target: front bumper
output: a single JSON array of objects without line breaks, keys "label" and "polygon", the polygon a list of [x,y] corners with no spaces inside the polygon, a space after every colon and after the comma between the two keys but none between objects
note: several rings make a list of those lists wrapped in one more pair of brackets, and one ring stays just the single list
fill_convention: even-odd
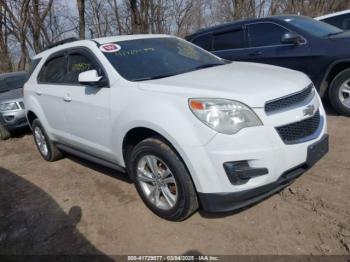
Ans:
[{"label": "front bumper", "polygon": [[20,110],[8,111],[4,112],[0,112],[0,124],[1,124],[11,131],[17,129],[28,126],[28,123],[26,117],[24,108]]},{"label": "front bumper", "polygon": [[[318,160],[309,157],[313,145],[327,137],[326,131],[327,127],[326,115],[319,97],[315,96],[311,102],[319,111],[321,120],[316,132],[304,140],[294,144],[285,144],[275,127],[287,125],[308,119],[304,114],[305,106],[295,108],[273,115],[267,115],[262,107],[254,110],[265,125],[243,129],[235,135],[216,134],[206,145],[195,147],[183,147],[185,152],[183,158],[191,174],[203,207],[206,211],[224,211],[233,210],[248,205],[268,196],[281,189],[295,178],[303,173]],[[246,179],[237,181],[230,179],[225,163],[244,163],[237,168],[228,170]]]},{"label": "front bumper", "polygon": [[208,212],[223,212],[232,211],[251,205],[264,199],[283,189],[291,183],[315,164],[322,156],[328,152],[328,135],[324,135],[320,141],[324,144],[321,150],[316,151],[308,150],[313,153],[307,157],[307,162],[299,166],[285,172],[275,181],[271,183],[258,187],[253,189],[230,193],[198,193],[199,198],[203,209]]}]

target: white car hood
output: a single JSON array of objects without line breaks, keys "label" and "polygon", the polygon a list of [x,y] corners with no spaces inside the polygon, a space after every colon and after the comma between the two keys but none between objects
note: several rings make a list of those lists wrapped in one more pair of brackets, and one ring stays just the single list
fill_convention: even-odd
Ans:
[{"label": "white car hood", "polygon": [[140,82],[139,88],[146,90],[169,93],[190,97],[206,97],[230,99],[242,102],[253,108],[264,107],[265,102],[297,92],[307,87],[312,82],[306,75],[300,72],[284,68],[256,63],[235,62],[225,65],[208,68],[160,79]]}]

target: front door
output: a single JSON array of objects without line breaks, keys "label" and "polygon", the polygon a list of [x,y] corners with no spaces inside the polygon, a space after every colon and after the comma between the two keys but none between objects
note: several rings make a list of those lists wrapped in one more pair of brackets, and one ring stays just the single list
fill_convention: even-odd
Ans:
[{"label": "front door", "polygon": [[103,69],[92,54],[86,50],[81,50],[77,49],[72,51],[68,55],[68,64],[67,85],[69,89],[65,95],[65,115],[67,123],[71,136],[71,144],[75,147],[89,154],[109,160],[112,160],[111,143],[110,139],[111,127],[110,94],[111,90],[108,86],[102,87],[82,85],[78,80],[79,74],[85,71],[92,70],[96,70],[100,76],[107,77]]},{"label": "front door", "polygon": [[259,22],[246,25],[248,36],[248,51],[246,59],[248,61],[269,64],[288,68],[308,73],[308,69],[310,68],[310,64],[312,53],[309,44],[306,40],[298,45],[294,44],[284,44],[281,42],[282,36],[286,33],[290,32],[288,29],[272,22]]}]

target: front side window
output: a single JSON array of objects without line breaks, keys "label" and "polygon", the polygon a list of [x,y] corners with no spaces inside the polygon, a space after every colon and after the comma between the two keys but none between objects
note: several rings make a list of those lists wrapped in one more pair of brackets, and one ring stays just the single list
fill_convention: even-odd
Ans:
[{"label": "front side window", "polygon": [[65,55],[61,55],[51,59],[47,61],[41,70],[39,74],[38,81],[42,83],[47,83],[58,84],[65,83],[66,77],[66,60],[64,56]]},{"label": "front side window", "polygon": [[240,30],[232,31],[214,35],[214,49],[215,51],[231,49],[235,49],[244,48],[244,32],[241,28]]},{"label": "front side window", "polygon": [[[106,50],[102,52],[121,76],[130,81],[140,81],[167,77],[201,69],[206,67],[217,66],[225,64],[222,60],[192,44],[177,38],[169,37],[164,37],[160,38],[154,38],[130,40],[106,44],[106,46],[110,45],[119,46],[112,52]],[[104,45],[101,45],[102,50]]]},{"label": "front side window", "polygon": [[97,70],[99,75],[102,76],[103,73],[100,67],[91,59],[85,55],[81,53],[77,52],[79,53],[73,53],[68,56],[68,68],[67,79],[67,83],[75,84],[79,84],[78,78],[80,73],[91,70]]},{"label": "front side window", "polygon": [[255,23],[257,24],[252,24],[248,25],[249,38],[250,46],[253,47],[260,47],[269,46],[280,45],[282,37],[285,33],[289,32],[288,30],[278,25],[271,23]]}]

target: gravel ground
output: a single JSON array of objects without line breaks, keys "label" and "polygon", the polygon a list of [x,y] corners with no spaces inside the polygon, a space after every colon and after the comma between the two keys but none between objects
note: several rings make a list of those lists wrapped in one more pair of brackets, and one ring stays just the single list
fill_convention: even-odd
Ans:
[{"label": "gravel ground", "polygon": [[208,214],[200,211],[182,223],[168,222],[155,216],[143,204],[132,184],[123,174],[71,157],[52,163],[44,162],[37,151],[30,134],[20,134],[9,140],[0,142],[0,254],[7,254],[160,254],[187,254],[192,252],[200,254],[329,254],[349,255],[350,246],[350,119],[329,114],[330,153],[313,168],[281,192],[268,199],[238,213]]}]

